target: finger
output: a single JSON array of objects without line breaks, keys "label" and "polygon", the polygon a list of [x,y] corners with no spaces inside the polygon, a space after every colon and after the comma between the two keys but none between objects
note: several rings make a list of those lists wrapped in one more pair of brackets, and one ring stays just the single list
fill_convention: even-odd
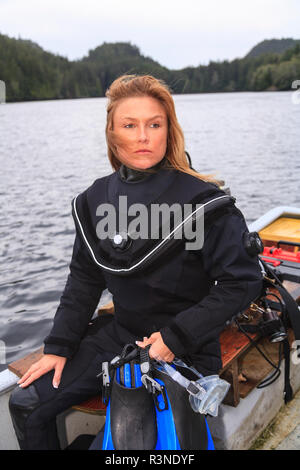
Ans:
[{"label": "finger", "polygon": [[151,336],[150,338],[146,337],[144,337],[143,340],[143,344],[146,346],[150,344],[151,344]]},{"label": "finger", "polygon": [[59,384],[60,384],[61,378],[63,367],[59,366],[58,365],[55,369],[54,378],[53,376],[53,381],[52,383],[54,388],[58,388]]},{"label": "finger", "polygon": [[19,380],[17,383],[17,384],[21,384],[22,383],[30,376],[31,372],[27,371]]},{"label": "finger", "polygon": [[32,373],[36,372],[39,368],[38,366],[36,367],[31,366],[27,371],[20,379],[17,383],[20,384],[27,380],[27,379]]},{"label": "finger", "polygon": [[158,352],[157,348],[152,345],[149,350],[149,354],[150,358],[157,360],[157,361],[162,360],[162,355],[161,357],[159,350]]},{"label": "finger", "polygon": [[174,354],[169,355],[171,354],[169,354],[166,358],[165,361],[166,362],[170,363],[173,362],[174,358],[175,358]]},{"label": "finger", "polygon": [[40,369],[38,371],[31,374],[30,377],[21,384],[19,386],[22,388],[24,388],[31,384],[31,383],[37,379],[45,373],[46,372]]},{"label": "finger", "polygon": [[166,351],[161,355],[163,356],[163,360],[167,362],[172,362],[174,360],[175,356],[171,351]]},{"label": "finger", "polygon": [[136,343],[139,347],[144,348],[149,344],[152,344],[148,342],[150,341],[150,338],[145,337],[144,336],[143,341],[136,341]]},{"label": "finger", "polygon": [[145,340],[145,344],[148,345],[152,345],[157,339],[157,337],[153,335],[150,336],[150,337]]},{"label": "finger", "polygon": [[175,357],[175,356],[168,348],[166,351],[166,348],[161,346],[159,342],[154,342],[149,350],[149,356],[154,359],[158,361],[162,360],[163,361],[168,362],[172,362]]},{"label": "finger", "polygon": [[159,332],[156,332],[152,333],[149,339],[153,340],[151,341],[156,340],[160,337],[160,333]]}]

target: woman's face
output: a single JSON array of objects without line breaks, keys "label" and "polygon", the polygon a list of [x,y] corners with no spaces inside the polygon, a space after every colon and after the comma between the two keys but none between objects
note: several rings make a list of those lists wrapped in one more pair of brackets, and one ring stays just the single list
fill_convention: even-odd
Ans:
[{"label": "woman's face", "polygon": [[168,124],[167,115],[163,105],[157,100],[147,96],[143,97],[134,97],[122,99],[118,104],[114,112],[113,119],[113,126],[114,132],[117,138],[117,156],[120,162],[131,168],[138,169],[147,169],[159,163],[165,155],[167,146]]}]

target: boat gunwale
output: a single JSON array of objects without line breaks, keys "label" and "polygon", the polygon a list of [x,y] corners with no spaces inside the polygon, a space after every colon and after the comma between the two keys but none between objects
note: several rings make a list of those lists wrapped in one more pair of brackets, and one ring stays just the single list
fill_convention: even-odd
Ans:
[{"label": "boat gunwale", "polygon": [[19,379],[19,377],[7,368],[0,372],[0,396],[5,394],[10,391],[16,386],[17,382]]},{"label": "boat gunwale", "polygon": [[255,231],[257,232],[262,230],[270,224],[279,218],[284,216],[296,218],[300,218],[300,208],[291,206],[277,206],[264,214],[253,222],[248,226],[250,232]]}]

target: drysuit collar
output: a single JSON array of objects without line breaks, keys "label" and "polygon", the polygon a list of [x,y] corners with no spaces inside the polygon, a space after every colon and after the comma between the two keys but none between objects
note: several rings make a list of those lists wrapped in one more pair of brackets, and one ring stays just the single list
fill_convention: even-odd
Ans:
[{"label": "drysuit collar", "polygon": [[119,175],[122,181],[129,183],[139,182],[147,178],[152,174],[158,172],[160,168],[166,166],[167,161],[165,157],[162,160],[155,165],[151,167],[144,170],[138,170],[130,168],[122,164],[119,170]]},{"label": "drysuit collar", "polygon": [[169,186],[173,184],[178,174],[178,172],[173,168],[167,165],[167,159],[166,163],[162,161],[153,167],[143,171],[133,170],[128,168],[124,165],[116,172],[111,175],[109,183],[107,185],[107,202],[113,204],[115,208],[119,207],[119,196],[126,196],[128,207],[136,203],[147,205],[155,202],[155,200],[168,190]]}]

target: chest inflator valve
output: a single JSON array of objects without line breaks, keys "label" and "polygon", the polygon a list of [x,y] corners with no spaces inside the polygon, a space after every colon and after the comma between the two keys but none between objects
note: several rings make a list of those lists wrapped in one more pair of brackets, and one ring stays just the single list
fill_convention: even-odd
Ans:
[{"label": "chest inflator valve", "polygon": [[115,249],[118,251],[124,251],[129,248],[132,242],[132,239],[130,239],[127,233],[116,233],[112,239],[111,238],[111,243],[114,249]]}]

